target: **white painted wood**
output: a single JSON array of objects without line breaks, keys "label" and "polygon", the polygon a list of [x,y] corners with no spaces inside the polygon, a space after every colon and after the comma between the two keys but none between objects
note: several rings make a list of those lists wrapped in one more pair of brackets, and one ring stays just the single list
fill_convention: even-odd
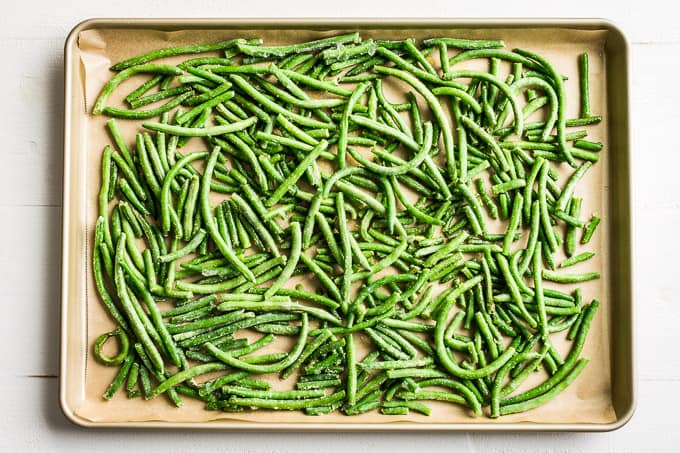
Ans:
[{"label": "white painted wood", "polygon": [[[0,327],[2,333],[0,377],[0,451],[186,451],[190,450],[292,452],[350,451],[359,452],[405,451],[564,452],[618,452],[677,451],[680,440],[676,410],[680,403],[680,356],[677,352],[677,332],[680,325],[680,273],[677,259],[680,249],[676,234],[680,229],[680,133],[680,90],[674,87],[680,68],[680,30],[672,3],[655,0],[627,5],[617,1],[572,0],[568,2],[492,1],[454,2],[443,0],[413,2],[345,0],[338,2],[231,2],[207,0],[198,5],[184,0],[122,0],[111,2],[21,0],[4,3],[0,24],[2,118],[0,125]],[[339,16],[365,17],[606,17],[621,25],[632,43],[631,105],[632,119],[633,208],[639,387],[639,409],[631,422],[619,431],[603,434],[540,434],[362,433],[358,434],[170,432],[85,430],[73,427],[59,414],[56,377],[58,358],[59,252],[60,232],[63,42],[70,29],[83,18],[113,16],[166,17],[323,17]]]},{"label": "white painted wood", "polygon": [[6,392],[0,417],[3,434],[0,438],[0,452],[56,451],[72,453],[162,452],[214,451],[219,452],[315,453],[326,452],[377,453],[425,452],[518,453],[538,452],[545,453],[621,453],[634,452],[675,453],[680,439],[678,430],[676,409],[680,403],[676,382],[662,382],[641,386],[639,411],[631,423],[614,433],[522,433],[508,434],[431,432],[427,433],[278,433],[195,431],[109,430],[88,430],[71,425],[60,413],[57,399],[58,387],[56,378],[39,379],[10,376],[0,378],[0,385]]},{"label": "white painted wood", "polygon": [[0,354],[11,366],[0,366],[0,376],[56,375],[58,371],[58,341],[60,294],[60,225],[61,209],[57,207],[27,206],[0,206],[0,237],[4,238],[0,258],[0,300],[5,314],[0,317],[0,330],[5,341],[0,341]]}]

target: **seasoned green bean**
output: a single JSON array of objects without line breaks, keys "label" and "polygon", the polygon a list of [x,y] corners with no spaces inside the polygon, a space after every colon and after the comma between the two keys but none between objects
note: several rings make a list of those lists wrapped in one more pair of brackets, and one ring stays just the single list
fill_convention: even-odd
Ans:
[{"label": "seasoned green bean", "polygon": [[120,84],[134,75],[140,73],[146,73],[172,75],[181,75],[181,70],[174,66],[167,65],[145,64],[138,64],[124,69],[109,80],[102,90],[92,110],[93,114],[99,114],[103,113],[105,107],[109,97]]},{"label": "seasoned green bean", "polygon": [[586,244],[590,242],[590,240],[594,234],[596,229],[602,219],[599,216],[593,215],[591,219],[584,229],[583,235],[581,240],[581,244]]},{"label": "seasoned green bean", "polygon": [[195,128],[178,126],[152,122],[144,122],[143,126],[148,129],[178,136],[197,137],[203,137],[223,135],[246,129],[257,122],[257,117],[251,117],[247,119],[229,124],[219,126]]},{"label": "seasoned green bean", "polygon": [[[576,248],[576,233],[582,229],[581,246],[588,244],[601,218],[580,210],[589,205],[575,195],[603,153],[603,144],[585,138],[602,118],[591,114],[587,56],[579,56],[579,80],[567,81],[543,55],[523,50],[508,51],[501,40],[437,36],[421,41],[410,38],[388,42],[354,32],[338,35],[319,33],[310,41],[271,46],[258,39],[236,39],[155,50],[112,65],[115,74],[103,87],[91,113],[126,118],[125,129],[112,119],[107,122],[113,147],[103,144],[92,266],[96,290],[116,325],[93,342],[95,360],[120,368],[103,396],[110,399],[126,379],[129,398],[141,393],[147,400],[163,393],[179,407],[179,394],[204,402],[208,411],[302,410],[311,416],[339,411],[350,416],[376,410],[410,420],[409,412],[431,413],[420,400],[438,400],[463,405],[478,417],[487,406],[492,417],[537,407],[562,391],[588,362],[580,355],[598,303],[582,306],[580,288],[570,294],[558,284],[577,285],[600,276],[591,250]],[[580,118],[567,119],[567,84],[580,83]],[[130,109],[107,105],[122,83],[134,86],[124,99]],[[568,330],[574,345],[564,358],[555,334]],[[104,341],[118,335],[121,348],[112,358],[102,352]],[[533,389],[512,395],[531,374],[538,383]],[[580,263],[579,273],[564,273],[561,269]],[[556,249],[562,245],[568,258],[561,261]],[[136,128],[135,147],[127,134]],[[269,381],[276,372],[282,386]],[[162,64],[169,56],[177,66]],[[574,167],[568,175],[562,161]]]},{"label": "seasoned green bean", "polygon": [[198,45],[192,45],[169,48],[160,49],[117,63],[110,68],[115,71],[119,71],[154,60],[167,57],[185,54],[193,54],[219,50],[223,50],[228,49],[240,43],[246,41],[241,39],[233,39],[212,44]]}]

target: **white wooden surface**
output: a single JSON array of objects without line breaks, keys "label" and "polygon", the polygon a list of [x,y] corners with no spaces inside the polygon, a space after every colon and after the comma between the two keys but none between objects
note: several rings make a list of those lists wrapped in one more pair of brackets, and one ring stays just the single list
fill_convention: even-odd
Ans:
[{"label": "white wooden surface", "polygon": [[[200,451],[276,452],[337,451],[372,452],[388,451],[581,452],[619,452],[680,451],[680,427],[676,408],[680,407],[680,356],[677,352],[677,333],[680,322],[680,274],[678,266],[680,215],[680,137],[678,133],[680,97],[676,79],[680,69],[680,35],[674,3],[650,0],[632,5],[616,1],[572,0],[564,2],[494,1],[409,0],[376,1],[358,0],[304,1],[199,1],[177,0],[57,1],[18,0],[3,3],[3,13],[0,17],[0,98],[3,106],[0,124],[0,398],[0,451]],[[60,414],[57,395],[58,377],[62,128],[63,42],[71,27],[88,17],[350,17],[387,17],[606,17],[620,24],[631,42],[633,207],[639,391],[638,409],[631,422],[617,432],[597,434],[334,433],[269,433],[85,430],[73,426]]]}]

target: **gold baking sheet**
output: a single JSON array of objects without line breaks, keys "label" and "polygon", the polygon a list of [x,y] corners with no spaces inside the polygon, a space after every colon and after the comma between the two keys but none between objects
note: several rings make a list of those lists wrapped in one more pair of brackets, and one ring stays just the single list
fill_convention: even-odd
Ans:
[{"label": "gold baking sheet", "polygon": [[[164,21],[118,20],[85,22],[74,30],[66,45],[66,132],[64,192],[64,240],[61,397],[64,411],[74,422],[87,426],[181,426],[207,428],[380,429],[611,429],[626,421],[634,405],[632,342],[632,302],[630,298],[630,249],[628,212],[613,211],[611,206],[628,207],[627,127],[611,119],[620,117],[627,126],[627,104],[610,114],[615,96],[627,96],[626,46],[617,30],[603,21],[540,21],[529,23],[510,21],[417,22],[319,21]],[[578,186],[577,195],[584,198],[582,213],[598,212],[603,220],[588,248],[598,255],[573,271],[600,270],[603,278],[583,285],[585,302],[598,298],[601,303],[582,355],[591,360],[577,381],[550,403],[534,410],[495,419],[473,416],[469,411],[456,405],[431,402],[432,415],[385,416],[375,412],[349,417],[339,413],[314,417],[295,412],[253,411],[235,414],[203,410],[203,403],[185,397],[183,408],[176,408],[163,397],[150,401],[128,400],[122,391],[108,403],[100,397],[118,369],[100,365],[92,359],[91,348],[94,338],[113,327],[96,293],[91,274],[91,238],[97,214],[97,198],[101,149],[111,141],[104,126],[107,117],[88,114],[102,86],[111,77],[110,64],[157,48],[201,42],[205,43],[240,37],[261,37],[269,45],[302,41],[357,30],[365,37],[384,39],[424,38],[436,36],[503,39],[509,49],[520,47],[536,51],[550,59],[567,78],[568,118],[579,115],[577,54],[587,51],[590,57],[592,111],[605,117],[601,124],[588,127],[589,138],[606,144],[601,157]],[[120,120],[125,136],[130,137],[141,122]],[[556,346],[565,354],[571,343],[555,339]],[[127,88],[120,88],[110,101],[115,106]],[[388,92],[389,99],[397,99],[400,93]],[[612,193],[613,184],[624,189]]]}]

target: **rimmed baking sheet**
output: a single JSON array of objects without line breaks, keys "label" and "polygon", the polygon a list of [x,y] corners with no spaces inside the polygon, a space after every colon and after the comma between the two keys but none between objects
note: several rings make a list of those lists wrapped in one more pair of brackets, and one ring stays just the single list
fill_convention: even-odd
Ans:
[{"label": "rimmed baking sheet", "polygon": [[[371,429],[564,430],[612,430],[627,421],[634,407],[634,368],[632,344],[632,302],[631,298],[627,90],[627,45],[621,33],[606,21],[568,20],[525,21],[501,20],[437,21],[297,20],[130,20],[92,20],[76,26],[66,43],[66,90],[63,229],[61,398],[63,411],[71,420],[84,426],[185,427],[197,428],[366,430]],[[598,212],[604,220],[589,248],[597,253],[597,260],[589,263],[602,273],[601,279],[583,286],[586,300],[598,298],[602,303],[582,354],[592,360],[577,381],[555,401],[534,410],[497,419],[475,417],[463,408],[443,403],[429,403],[433,414],[389,417],[375,413],[349,417],[340,414],[312,417],[296,412],[257,411],[234,414],[203,410],[203,404],[185,397],[185,406],[179,410],[160,397],[152,401],[128,400],[122,393],[109,402],[100,397],[117,370],[99,365],[89,352],[94,338],[112,328],[95,291],[89,265],[99,183],[100,151],[110,140],[104,127],[105,117],[88,114],[102,86],[112,73],[107,69],[113,63],[156,48],[200,42],[210,42],[239,37],[262,37],[267,44],[283,44],[357,30],[364,36],[385,39],[423,38],[437,36],[504,39],[507,48],[528,48],[547,56],[571,82],[567,82],[570,101],[568,117],[578,116],[577,54],[587,51],[590,57],[592,111],[605,117],[601,124],[589,127],[589,138],[606,144],[600,160],[579,186],[579,195],[584,197],[583,212]],[[130,122],[123,127],[134,129],[138,123]]]}]

